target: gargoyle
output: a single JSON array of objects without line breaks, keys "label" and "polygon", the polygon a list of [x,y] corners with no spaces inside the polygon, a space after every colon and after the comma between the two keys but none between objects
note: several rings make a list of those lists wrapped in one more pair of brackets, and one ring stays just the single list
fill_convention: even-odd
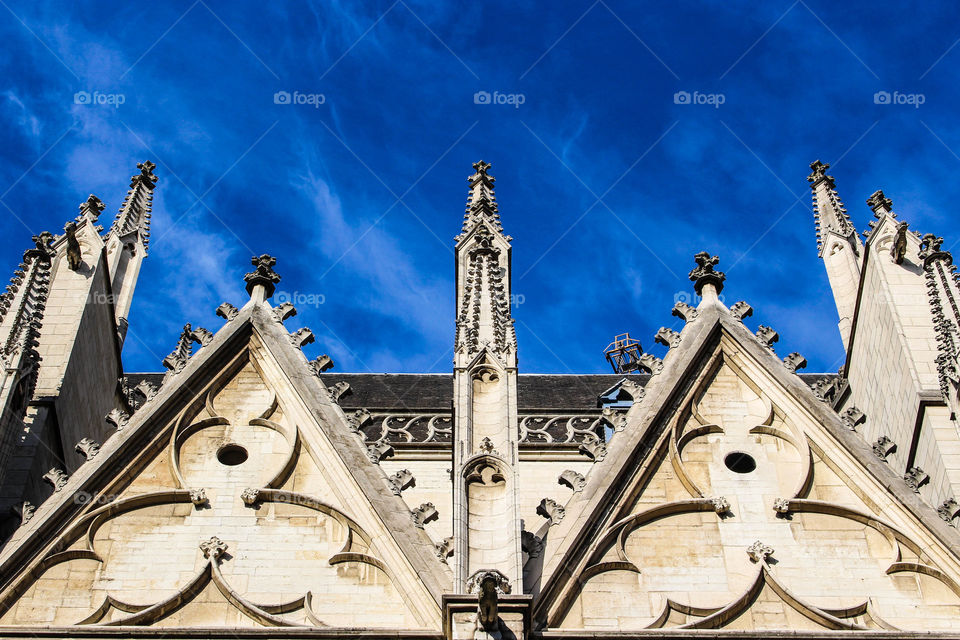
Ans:
[{"label": "gargoyle", "polygon": [[69,222],[65,227],[65,232],[67,243],[66,254],[69,268],[74,271],[78,270],[82,264],[82,253],[81,248],[76,236],[77,225],[73,222]]}]

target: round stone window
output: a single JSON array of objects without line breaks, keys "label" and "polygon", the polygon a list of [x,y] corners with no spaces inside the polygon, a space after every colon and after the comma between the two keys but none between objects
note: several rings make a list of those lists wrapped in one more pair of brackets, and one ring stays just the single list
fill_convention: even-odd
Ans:
[{"label": "round stone window", "polygon": [[248,459],[248,453],[246,449],[240,445],[231,443],[223,446],[218,450],[217,455],[218,461],[222,464],[228,466],[233,466],[240,465]]},{"label": "round stone window", "polygon": [[727,468],[736,473],[744,474],[752,472],[756,469],[756,462],[753,457],[746,453],[736,451],[730,453],[725,457],[724,462]]}]

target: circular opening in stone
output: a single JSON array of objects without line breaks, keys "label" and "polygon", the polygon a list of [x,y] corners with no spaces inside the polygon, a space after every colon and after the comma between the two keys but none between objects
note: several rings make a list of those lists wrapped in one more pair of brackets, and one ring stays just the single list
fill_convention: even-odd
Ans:
[{"label": "circular opening in stone", "polygon": [[742,452],[732,452],[725,457],[724,462],[728,469],[736,473],[744,474],[752,472],[756,469],[756,463],[753,457],[746,453]]},{"label": "circular opening in stone", "polygon": [[237,444],[228,444],[223,446],[218,450],[217,455],[218,460],[222,465],[233,466],[239,465],[246,461],[248,457],[248,453],[245,448]]}]

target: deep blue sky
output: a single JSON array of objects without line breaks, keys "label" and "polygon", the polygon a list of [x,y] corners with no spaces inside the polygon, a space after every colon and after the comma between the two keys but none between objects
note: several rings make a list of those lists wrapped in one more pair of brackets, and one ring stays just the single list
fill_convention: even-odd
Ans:
[{"label": "deep blue sky", "polygon": [[[141,273],[124,354],[126,371],[159,370],[185,321],[217,330],[219,302],[244,303],[243,277],[253,252],[278,256],[279,291],[300,296],[299,315],[288,327],[310,326],[318,337],[306,354],[330,353],[341,371],[450,371],[454,328],[453,239],[460,226],[472,161],[491,161],[505,231],[514,237],[512,276],[522,372],[606,372],[602,350],[616,332],[629,331],[660,356],[652,337],[660,325],[679,327],[670,311],[676,297],[694,295],[686,275],[701,248],[717,253],[727,274],[726,302],[745,299],[756,309],[748,325],[769,324],[781,333],[778,352],[801,351],[814,371],[834,371],[842,361],[835,309],[816,247],[807,176],[813,159],[831,162],[841,196],[861,231],[872,216],[863,200],[881,186],[914,230],[938,232],[952,248],[960,235],[954,211],[960,195],[960,130],[957,123],[960,8],[955,2],[890,4],[820,1],[635,3],[612,0],[558,3],[319,2],[34,2],[2,0],[0,78],[0,270],[11,274],[33,233],[60,230],[91,191],[108,203],[101,220],[108,227],[138,161],[150,158],[158,163],[151,252]],[[477,91],[523,94],[523,105],[474,104]],[[874,104],[877,91],[923,94],[923,105]],[[722,94],[722,105],[674,104],[677,91]],[[74,103],[79,91],[123,95],[122,106]],[[324,95],[324,104],[274,104],[278,91]]]}]

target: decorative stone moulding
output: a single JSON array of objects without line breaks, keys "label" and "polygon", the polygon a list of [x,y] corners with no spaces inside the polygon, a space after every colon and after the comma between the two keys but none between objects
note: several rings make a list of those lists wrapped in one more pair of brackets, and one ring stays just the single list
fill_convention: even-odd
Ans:
[{"label": "decorative stone moulding", "polygon": [[105,417],[106,422],[113,425],[117,431],[122,431],[126,426],[130,418],[129,414],[121,409],[117,409],[115,408],[108,413]]},{"label": "decorative stone moulding", "polygon": [[747,548],[746,551],[752,562],[766,562],[767,558],[774,553],[774,549],[770,546],[763,544],[759,539]]},{"label": "decorative stone moulding", "polygon": [[564,507],[552,499],[543,498],[537,508],[536,513],[541,516],[550,521],[550,525],[552,526],[560,523],[565,515],[565,511]]},{"label": "decorative stone moulding", "polygon": [[696,319],[698,315],[698,313],[696,309],[690,305],[684,302],[677,302],[672,309],[672,315],[681,318],[686,322],[690,322]]},{"label": "decorative stone moulding", "polygon": [[886,458],[896,450],[897,446],[887,435],[881,435],[874,444],[873,442],[872,449],[875,455],[882,460],[886,462]]},{"label": "decorative stone moulding", "polygon": [[23,501],[21,504],[12,506],[11,510],[19,517],[21,526],[31,520],[35,513],[36,508],[30,501]]},{"label": "decorative stone moulding", "polygon": [[297,315],[297,310],[291,302],[284,302],[272,309],[272,315],[277,322],[282,323],[287,319]]},{"label": "decorative stone moulding", "polygon": [[944,521],[952,524],[954,519],[960,515],[960,506],[957,502],[956,499],[951,497],[943,502],[938,509],[938,514]]},{"label": "decorative stone moulding", "polygon": [[100,444],[89,438],[83,438],[76,444],[75,448],[76,452],[84,456],[85,460],[90,460],[98,454],[100,450]]},{"label": "decorative stone moulding", "polygon": [[446,564],[449,557],[453,555],[454,551],[454,536],[445,537],[441,542],[435,544],[436,550],[436,555],[442,562]]},{"label": "decorative stone moulding", "polygon": [[399,496],[406,489],[415,485],[415,479],[413,473],[408,469],[403,469],[388,477],[388,481],[394,494]]},{"label": "decorative stone moulding", "polygon": [[865,422],[866,418],[865,414],[860,409],[852,405],[845,410],[841,416],[841,419],[848,428],[855,431],[857,426]]},{"label": "decorative stone moulding", "polygon": [[779,341],[779,335],[773,328],[763,325],[759,325],[755,335],[767,348],[773,350],[773,344]]},{"label": "decorative stone moulding", "polygon": [[730,309],[731,314],[736,318],[742,322],[745,318],[753,315],[753,309],[749,304],[744,301],[737,301]]},{"label": "decorative stone moulding", "polygon": [[711,499],[714,510],[718,515],[722,515],[728,513],[730,510],[730,505],[729,500],[722,496],[718,496]]},{"label": "decorative stone moulding", "polygon": [[190,490],[190,501],[196,506],[200,506],[208,503],[208,499],[204,488],[196,488]]},{"label": "decorative stone moulding", "polygon": [[575,492],[582,491],[586,485],[586,478],[578,472],[569,469],[562,472],[558,478],[558,483],[571,488]]},{"label": "decorative stone moulding", "polygon": [[239,314],[239,310],[234,306],[228,302],[224,302],[217,308],[216,313],[217,315],[227,321],[234,319]]},{"label": "decorative stone moulding", "polygon": [[794,372],[798,370],[806,368],[807,364],[807,360],[798,352],[791,353],[783,359],[784,364],[789,371]]},{"label": "decorative stone moulding", "polygon": [[69,477],[63,469],[57,468],[51,468],[43,477],[44,480],[54,487],[54,492],[61,491],[68,481]]},{"label": "decorative stone moulding", "polygon": [[661,327],[656,334],[654,339],[656,343],[666,346],[668,349],[678,347],[681,341],[681,334],[678,332],[666,327]]},{"label": "decorative stone moulding", "polygon": [[203,554],[203,557],[211,560],[218,561],[222,558],[228,548],[226,544],[217,537],[213,536],[207,540],[200,543],[199,547]]},{"label": "decorative stone moulding", "polygon": [[342,397],[351,393],[350,384],[344,381],[341,381],[328,388],[332,398],[338,405]]},{"label": "decorative stone moulding", "polygon": [[382,459],[393,456],[395,452],[393,447],[388,442],[382,441],[367,446],[367,455],[370,460],[376,464],[378,464]]},{"label": "decorative stone moulding", "polygon": [[258,502],[260,493],[259,489],[253,488],[247,488],[242,491],[241,495],[241,499],[246,505],[250,506],[254,505]]},{"label": "decorative stone moulding", "polygon": [[324,354],[307,363],[314,375],[318,375],[334,367],[334,363],[328,355]]},{"label": "decorative stone moulding", "polygon": [[599,437],[591,433],[587,435],[581,443],[578,449],[580,453],[585,455],[595,462],[603,461],[607,453],[606,445],[600,441]]},{"label": "decorative stone moulding", "polygon": [[790,504],[788,499],[782,498],[775,498],[773,505],[773,510],[779,515],[787,515],[790,511]]},{"label": "decorative stone moulding", "polygon": [[410,512],[414,523],[417,528],[423,529],[424,525],[437,519],[439,515],[433,503],[428,502],[422,504]]},{"label": "decorative stone moulding", "polygon": [[315,342],[315,337],[312,331],[308,327],[304,327],[289,335],[290,342],[296,347],[301,349],[306,345]]},{"label": "decorative stone moulding", "polygon": [[904,476],[904,481],[910,489],[916,493],[919,493],[921,487],[925,484],[929,482],[929,476],[922,468],[915,466],[910,468]]}]

